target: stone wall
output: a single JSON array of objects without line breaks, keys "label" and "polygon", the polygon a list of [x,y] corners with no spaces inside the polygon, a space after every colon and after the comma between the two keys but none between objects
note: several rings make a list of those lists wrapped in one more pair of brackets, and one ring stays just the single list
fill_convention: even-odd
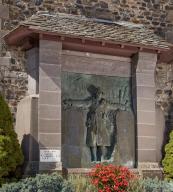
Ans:
[{"label": "stone wall", "polygon": [[[24,64],[25,62],[25,54],[18,49],[12,51],[14,52],[10,52],[5,45],[4,41],[1,38],[0,43],[0,93],[4,95],[7,101],[8,102],[15,120],[15,116],[17,108],[17,103],[22,99],[26,92],[27,88],[27,75],[25,72]],[[7,32],[7,28],[4,28],[4,26],[5,22],[9,21],[10,17],[9,16],[9,6],[6,4],[1,4],[4,2],[0,1],[0,37],[1,37]]]},{"label": "stone wall", "polygon": [[4,23],[4,28],[10,29],[17,25],[20,20],[24,20],[28,17],[35,13],[39,10],[42,11],[47,11],[55,13],[56,12],[62,12],[76,14],[80,14],[84,15],[88,17],[93,17],[101,19],[106,19],[119,21],[120,20],[131,21],[137,23],[142,23],[154,29],[159,35],[168,37],[169,39],[172,34],[173,24],[173,0],[4,0],[3,2],[9,6],[10,20],[6,20]]},{"label": "stone wall", "polygon": [[[84,15],[88,17],[94,17],[100,19],[107,19],[115,21],[123,20],[130,21],[143,24],[154,30],[157,34],[163,37],[169,41],[169,42],[173,42],[173,0],[0,0],[0,6],[1,30],[0,34],[15,27],[19,22],[19,21],[24,20],[32,15],[38,11],[49,11],[50,13],[63,12],[67,13]],[[10,52],[10,61],[9,66],[6,70],[5,76],[7,76],[6,82],[6,86],[5,95],[9,102],[12,107],[12,111],[15,112],[16,108],[17,101],[19,101],[26,92],[27,88],[27,77],[24,71],[25,55],[19,50],[15,50],[17,51]],[[158,89],[157,94],[156,101],[164,110],[168,111],[170,100],[172,100],[172,93],[169,91],[172,90],[173,67],[172,64],[167,65],[163,63],[156,66],[156,81]],[[1,53],[6,54],[7,49],[3,44]]]},{"label": "stone wall", "polygon": [[[8,55],[7,55],[4,57],[0,58],[0,90],[1,92],[5,97],[11,109],[12,113],[14,117],[14,122],[15,120],[15,114],[17,110],[17,104],[25,95],[28,88],[27,87],[28,78],[22,63],[23,59],[23,57],[22,52],[13,51],[12,57]],[[20,61],[13,59],[18,57],[20,57]]]}]

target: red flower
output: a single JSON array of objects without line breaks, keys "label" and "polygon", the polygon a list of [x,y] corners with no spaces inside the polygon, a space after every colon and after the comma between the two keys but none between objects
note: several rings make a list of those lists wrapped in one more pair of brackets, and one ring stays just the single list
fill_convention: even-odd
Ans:
[{"label": "red flower", "polygon": [[91,178],[93,185],[94,185],[98,188],[98,192],[124,192],[127,190],[129,182],[130,179],[134,178],[134,175],[130,172],[128,168],[124,167],[111,165],[112,164],[108,165],[97,164],[92,170],[90,174],[89,175]]}]

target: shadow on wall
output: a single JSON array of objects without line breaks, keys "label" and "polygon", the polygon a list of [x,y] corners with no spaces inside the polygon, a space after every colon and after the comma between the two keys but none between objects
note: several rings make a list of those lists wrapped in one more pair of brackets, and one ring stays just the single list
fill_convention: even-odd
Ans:
[{"label": "shadow on wall", "polygon": [[38,169],[39,169],[38,165],[39,161],[39,145],[37,141],[29,134],[23,136],[23,137],[21,145],[22,150],[24,157],[24,163],[22,169],[24,174],[29,174],[34,175],[38,173]]}]

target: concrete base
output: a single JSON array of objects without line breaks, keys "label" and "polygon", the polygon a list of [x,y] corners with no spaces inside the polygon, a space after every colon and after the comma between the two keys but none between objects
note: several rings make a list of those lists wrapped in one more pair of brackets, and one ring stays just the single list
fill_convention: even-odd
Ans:
[{"label": "concrete base", "polygon": [[153,178],[153,179],[157,177],[158,178],[161,180],[165,179],[164,178],[163,170],[161,169],[151,169],[149,170],[142,170],[142,177],[145,178]]},{"label": "concrete base", "polygon": [[158,177],[159,179],[163,179],[163,170],[159,165],[157,162],[144,162],[142,163],[138,163],[138,169],[140,173],[140,175],[144,178],[148,178],[146,177],[153,178]]},{"label": "concrete base", "polygon": [[57,163],[51,162],[39,162],[39,173],[46,172],[63,171],[62,170],[62,163],[60,162],[55,162]]},{"label": "concrete base", "polygon": [[159,169],[160,166],[159,165],[157,162],[138,162],[138,169],[145,170],[143,169],[148,170],[155,169]]}]

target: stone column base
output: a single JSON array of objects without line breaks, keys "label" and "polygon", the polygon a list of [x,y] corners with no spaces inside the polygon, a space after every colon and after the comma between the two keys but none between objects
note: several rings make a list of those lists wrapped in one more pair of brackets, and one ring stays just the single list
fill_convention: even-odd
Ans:
[{"label": "stone column base", "polygon": [[155,169],[160,168],[159,164],[156,162],[138,162],[138,169]]},{"label": "stone column base", "polygon": [[62,171],[62,163],[60,162],[39,162],[39,173],[47,172],[51,173],[50,172],[58,171]]},{"label": "stone column base", "polygon": [[153,178],[158,177],[159,179],[163,179],[163,170],[159,165],[157,162],[141,162],[143,163],[138,163],[138,168],[140,175],[144,178],[148,178],[146,177]]}]

